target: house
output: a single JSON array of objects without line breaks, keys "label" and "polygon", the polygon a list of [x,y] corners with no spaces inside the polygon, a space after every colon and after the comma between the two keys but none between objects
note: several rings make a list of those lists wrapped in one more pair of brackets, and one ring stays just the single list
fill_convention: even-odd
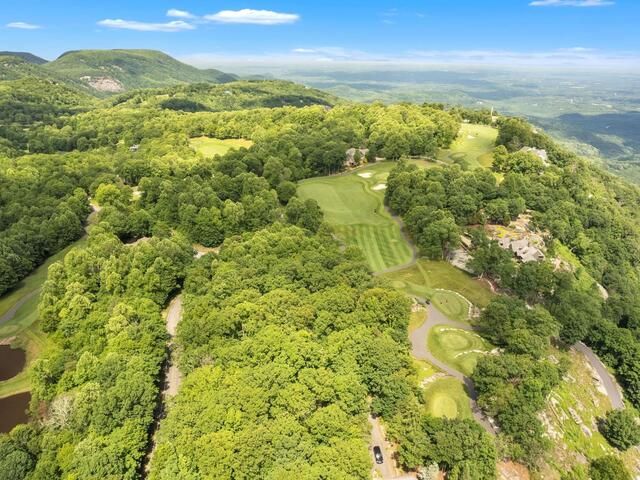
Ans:
[{"label": "house", "polygon": [[137,152],[139,149],[139,144],[135,144],[130,147],[129,146],[129,151],[132,152]]},{"label": "house", "polygon": [[[346,156],[344,164],[345,167],[355,167],[359,165],[368,153],[370,149],[360,147],[362,148],[355,149],[357,148],[352,147],[345,152]],[[359,156],[358,156],[356,152],[359,152]]]}]

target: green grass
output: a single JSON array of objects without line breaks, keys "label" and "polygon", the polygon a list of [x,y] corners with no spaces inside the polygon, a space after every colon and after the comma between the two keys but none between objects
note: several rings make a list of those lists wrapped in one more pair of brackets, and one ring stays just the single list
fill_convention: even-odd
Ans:
[{"label": "green grass", "polygon": [[238,149],[243,147],[248,148],[254,144],[251,140],[241,139],[224,139],[224,140],[202,136],[204,137],[191,138],[189,142],[191,147],[197,152],[208,158],[218,155],[223,155],[233,148]]},{"label": "green grass", "polygon": [[476,307],[485,308],[494,296],[487,284],[476,279],[447,262],[419,259],[415,265],[399,271],[382,275],[395,287],[411,295],[421,296],[427,298],[440,310],[451,319],[468,322],[469,300]]},{"label": "green grass", "polygon": [[[0,325],[0,339],[15,337],[11,342],[11,346],[23,348],[26,352],[26,359],[25,368],[16,376],[0,383],[0,398],[7,397],[18,393],[22,393],[30,390],[28,371],[30,365],[37,357],[48,341],[46,335],[40,331],[37,323],[38,313],[39,293],[35,294],[19,307],[12,319]],[[40,289],[47,277],[48,267],[53,263],[62,259],[72,248],[83,245],[86,241],[84,237],[71,245],[50,257],[30,275],[23,280],[12,290],[0,298],[0,315],[4,314],[14,305],[26,296]]]},{"label": "green grass", "polygon": [[33,324],[21,331],[12,343],[12,346],[24,349],[26,352],[26,359],[25,366],[19,374],[7,380],[0,382],[0,398],[4,398],[10,396],[20,393],[26,392],[30,390],[30,383],[28,371],[30,364],[39,356],[41,351],[47,345],[48,339],[46,335],[40,330],[37,324]]},{"label": "green grass", "polygon": [[[590,372],[583,357],[575,352],[571,351],[566,353],[557,350],[552,353],[557,359],[564,358],[569,361],[569,369],[567,379],[552,391],[547,401],[547,407],[543,413],[549,421],[552,433],[551,438],[553,445],[549,455],[550,465],[558,472],[564,472],[574,464],[576,460],[582,458],[595,459],[607,454],[618,454],[632,471],[636,468],[637,451],[633,449],[623,453],[619,452],[612,448],[594,426],[598,419],[604,417],[611,408],[608,398],[596,388]],[[584,425],[590,430],[590,434],[584,431],[571,414],[572,409]]]},{"label": "green grass", "polygon": [[474,124],[462,124],[458,137],[452,144],[449,149],[443,150],[438,155],[438,160],[448,163],[460,163],[465,164],[470,168],[490,167],[493,161],[493,150],[498,131],[494,128],[490,126]]},{"label": "green grass", "polygon": [[554,240],[553,247],[556,254],[560,259],[565,261],[575,269],[575,275],[577,279],[577,285],[580,290],[590,292],[596,283],[596,281],[585,269],[578,258],[563,244],[557,240]]},{"label": "green grass", "polygon": [[[401,234],[400,228],[383,207],[384,190],[373,190],[376,186],[385,184],[389,173],[396,163],[391,162],[380,162],[347,174],[310,179],[299,182],[298,195],[303,199],[313,199],[318,202],[324,213],[326,222],[333,226],[337,235],[347,244],[358,246],[362,251],[372,271],[379,271],[409,262],[413,256],[411,250]],[[365,174],[368,178],[360,176]]]},{"label": "green grass", "polygon": [[[17,284],[14,288],[5,294],[0,299],[0,316],[7,312],[13,305],[25,296],[40,288],[46,279],[48,268],[51,264],[62,259],[72,247],[79,246],[87,240],[83,238],[50,257],[30,275]],[[0,339],[11,335],[14,333],[5,333],[5,328],[15,323],[24,323],[25,316],[24,312],[26,303],[17,313],[13,321],[8,322],[0,326]],[[19,317],[22,311],[22,321],[16,322],[16,318]]]},{"label": "green grass", "polygon": [[435,417],[456,418],[472,418],[469,398],[466,393],[462,384],[454,378],[446,377],[437,380],[427,385],[424,391],[425,407],[427,413]]},{"label": "green grass", "polygon": [[439,325],[432,328],[429,333],[428,340],[428,348],[435,357],[468,376],[472,374],[479,358],[484,354],[479,352],[487,352],[492,349],[491,345],[475,333],[442,325]]}]

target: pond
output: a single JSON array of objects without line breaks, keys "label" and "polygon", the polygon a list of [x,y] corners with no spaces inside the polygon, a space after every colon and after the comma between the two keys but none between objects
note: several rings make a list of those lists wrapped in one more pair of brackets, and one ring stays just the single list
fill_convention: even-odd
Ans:
[{"label": "pond", "polygon": [[16,425],[28,422],[28,417],[26,412],[31,398],[31,394],[27,392],[0,399],[0,433],[6,433],[12,430]]},{"label": "pond", "polygon": [[7,345],[0,345],[0,381],[4,381],[13,377],[20,373],[24,367],[26,359],[25,351],[21,349],[14,349]]}]

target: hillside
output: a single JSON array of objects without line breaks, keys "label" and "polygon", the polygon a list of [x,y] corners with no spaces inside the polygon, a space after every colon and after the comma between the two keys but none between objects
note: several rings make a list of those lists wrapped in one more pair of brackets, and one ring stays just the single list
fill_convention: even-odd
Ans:
[{"label": "hillside", "polygon": [[20,58],[30,63],[37,65],[41,65],[47,63],[47,60],[46,60],[31,53],[27,52],[0,51],[0,56],[11,56],[15,57]]},{"label": "hillside", "polygon": [[187,85],[179,85],[165,88],[144,90],[125,93],[114,98],[113,105],[131,107],[158,107],[164,109],[193,112],[198,111],[224,111],[257,108],[274,108],[286,106],[292,106],[301,107],[311,105],[319,105],[332,106],[339,102],[338,98],[325,92],[288,81],[270,80],[255,80],[251,81],[239,81],[217,85],[202,83]]},{"label": "hillside", "polygon": [[66,52],[54,61],[43,66],[46,70],[65,76],[75,81],[80,81],[91,88],[97,94],[108,94],[117,93],[139,88],[163,87],[178,84],[202,82],[217,83],[224,83],[232,81],[237,77],[213,69],[201,70],[178,61],[160,51],[142,50],[83,50]]}]

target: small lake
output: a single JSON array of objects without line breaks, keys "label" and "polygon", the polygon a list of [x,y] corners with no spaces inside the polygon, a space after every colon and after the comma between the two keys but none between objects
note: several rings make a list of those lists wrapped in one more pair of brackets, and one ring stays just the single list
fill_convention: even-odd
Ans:
[{"label": "small lake", "polygon": [[28,422],[28,417],[26,412],[31,398],[31,394],[27,392],[0,399],[0,433],[7,433],[13,429],[16,425]]},{"label": "small lake", "polygon": [[0,345],[0,381],[3,381],[12,378],[22,371],[25,365],[26,359],[25,351],[21,349],[14,349],[7,345]]}]

